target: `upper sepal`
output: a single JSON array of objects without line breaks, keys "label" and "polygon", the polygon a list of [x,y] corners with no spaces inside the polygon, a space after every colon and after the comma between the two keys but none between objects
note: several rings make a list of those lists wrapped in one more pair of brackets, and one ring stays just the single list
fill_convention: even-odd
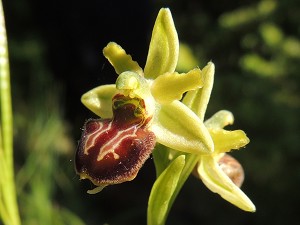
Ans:
[{"label": "upper sepal", "polygon": [[177,33],[170,10],[168,8],[164,8],[159,11],[153,30],[152,37],[150,43],[149,50],[146,63],[144,70],[145,77],[149,79],[154,79],[158,76],[165,73],[170,72],[174,72],[177,64],[179,52],[179,42]]}]

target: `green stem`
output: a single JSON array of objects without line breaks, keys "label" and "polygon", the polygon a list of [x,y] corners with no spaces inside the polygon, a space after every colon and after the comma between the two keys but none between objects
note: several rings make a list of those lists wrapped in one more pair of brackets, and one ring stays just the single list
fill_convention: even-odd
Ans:
[{"label": "green stem", "polygon": [[[171,164],[180,156],[185,156],[184,165],[182,169],[178,175],[180,175],[176,182],[176,185],[172,191],[166,186],[162,186],[163,182],[159,182],[162,184],[158,187],[157,184],[157,180],[156,181],[153,188],[152,188],[149,200],[148,211],[148,225],[150,220],[152,225],[164,225],[172,206],[180,191],[186,181],[192,172],[195,167],[201,156],[193,154],[187,154],[189,153],[184,154],[177,152],[173,152],[173,159],[171,162],[169,159],[170,149],[162,145],[158,145],[153,153],[153,157],[155,164],[157,175],[157,179],[166,179],[166,181],[174,179],[174,176],[177,176],[177,171],[170,177],[165,176],[164,178],[161,177],[163,172],[167,172],[166,171]],[[157,204],[162,198],[166,198],[165,194],[162,197],[160,193],[165,193],[163,192],[171,194],[165,201],[163,205]],[[164,205],[167,205],[167,208],[162,214],[162,210],[158,213],[151,212],[151,210],[157,211],[156,206],[159,210]],[[151,218],[151,216],[159,216],[164,219],[159,220]],[[154,194],[157,190],[159,193]],[[156,196],[157,200],[154,196]]]},{"label": "green stem", "polygon": [[169,202],[166,218],[171,209],[173,204],[177,197],[184,184],[192,172],[196,165],[199,160],[199,157],[201,157],[194,154],[186,154],[186,162],[181,174],[175,190]]},{"label": "green stem", "polygon": [[14,177],[13,158],[13,130],[12,111],[9,68],[8,55],[7,41],[4,17],[2,2],[0,0],[0,98],[1,120],[0,149],[0,161],[2,174],[0,186],[0,215],[3,222],[8,225],[21,225],[17,201]]}]

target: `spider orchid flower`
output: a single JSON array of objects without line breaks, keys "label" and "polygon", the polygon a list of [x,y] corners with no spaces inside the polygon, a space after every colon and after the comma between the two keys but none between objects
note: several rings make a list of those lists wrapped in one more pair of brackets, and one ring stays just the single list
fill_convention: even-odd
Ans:
[{"label": "spider orchid flower", "polygon": [[[174,71],[177,64],[179,51],[179,41],[170,10],[166,9],[161,9],[158,15],[154,26],[145,67],[143,70],[122,47],[112,41],[104,48],[103,53],[114,68],[118,76],[115,84],[103,85],[90,90],[82,96],[82,103],[89,109],[101,118],[99,119],[88,120],[84,126],[82,136],[77,150],[75,162],[76,170],[81,179],[89,179],[98,187],[89,193],[95,193],[108,185],[120,183],[134,179],[142,165],[151,153],[156,142],[178,151],[196,154],[211,154],[214,150],[214,145],[212,137],[201,119],[187,106],[180,101],[184,93],[188,91],[199,89],[204,85],[203,73],[198,67],[186,73],[180,74]],[[209,64],[206,69],[210,68],[213,64]]]},{"label": "spider orchid flower", "polygon": [[[233,124],[234,118],[232,113],[225,110],[221,110],[215,114],[209,119],[205,121],[205,125],[211,135],[214,145],[214,152],[201,155],[194,172],[212,192],[218,193],[221,197],[240,208],[246,211],[254,212],[256,210],[254,205],[251,201],[240,188],[244,178],[244,172],[241,165],[232,157],[227,154],[228,152],[242,148],[250,142],[243,130],[237,130],[229,131],[222,128],[228,125]],[[205,77],[204,87],[200,89],[189,91],[184,97],[183,102],[197,114],[199,118],[203,121],[205,113],[213,85],[214,75],[214,71],[207,69],[209,70],[202,70]]]}]

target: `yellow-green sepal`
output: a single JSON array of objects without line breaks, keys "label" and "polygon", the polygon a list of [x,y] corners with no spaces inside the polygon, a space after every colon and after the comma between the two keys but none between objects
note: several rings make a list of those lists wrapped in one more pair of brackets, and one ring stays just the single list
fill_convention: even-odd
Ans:
[{"label": "yellow-green sepal", "polygon": [[177,33],[172,17],[170,10],[168,8],[162,8],[159,12],[153,29],[152,36],[150,43],[149,50],[146,63],[144,70],[145,77],[148,79],[154,79],[158,76],[167,72],[174,72],[177,64],[179,52],[179,42]]},{"label": "yellow-green sepal", "polygon": [[109,85],[103,85],[95,88],[82,95],[81,100],[82,103],[90,110],[94,113],[102,118],[112,118],[112,98],[118,91],[113,83]]},{"label": "yellow-green sepal", "polygon": [[158,142],[166,146],[174,149],[180,151],[190,153],[199,154],[203,154],[212,153],[214,150],[214,146],[213,141],[207,129],[204,125],[202,121],[186,106],[182,103],[178,101],[173,101],[171,104],[161,105],[159,109],[157,109],[157,114],[150,128],[155,134]]}]

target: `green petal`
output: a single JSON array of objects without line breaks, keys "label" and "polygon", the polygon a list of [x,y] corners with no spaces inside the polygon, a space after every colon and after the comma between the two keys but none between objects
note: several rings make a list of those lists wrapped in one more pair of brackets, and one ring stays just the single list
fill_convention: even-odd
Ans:
[{"label": "green petal", "polygon": [[103,52],[104,56],[108,59],[112,66],[114,67],[117,74],[121,74],[123,72],[128,71],[132,71],[137,73],[141,75],[143,75],[143,71],[140,67],[136,61],[133,61],[131,56],[127,54],[126,53],[124,49],[119,45],[113,42],[110,42],[103,50]]},{"label": "green petal", "polygon": [[208,128],[209,132],[210,133],[213,140],[215,149],[215,153],[229,152],[230,150],[234,149],[238,149],[242,147],[243,147],[249,143],[249,139],[246,135],[244,131],[240,130],[229,131],[222,129],[212,129]]},{"label": "green petal", "polygon": [[210,62],[203,68],[202,73],[203,78],[204,76],[204,83],[203,88],[191,91],[188,92],[184,97],[182,102],[195,112],[203,122],[204,118],[207,107],[210,97],[213,86],[214,76],[215,67],[213,63],[211,62]]},{"label": "green petal", "polygon": [[157,77],[153,82],[151,88],[151,92],[156,101],[162,104],[169,103],[175,100],[181,100],[183,93],[187,92],[187,91],[199,88],[203,86],[203,80],[201,74],[201,69],[193,69],[187,73],[179,74],[177,72],[171,73],[166,73]]},{"label": "green petal", "polygon": [[170,201],[175,190],[181,173],[183,168],[185,164],[185,156],[181,155],[174,160],[164,171],[157,179],[154,184],[150,194],[148,205],[147,222],[148,225],[164,225],[170,208]]},{"label": "green petal", "polygon": [[149,128],[155,133],[157,142],[174,149],[180,151],[191,153],[199,154],[206,153],[210,153],[214,151],[214,147],[212,139],[207,129],[204,125],[202,121],[185,105],[178,101],[173,101],[172,103],[165,105],[161,105],[161,109],[157,109],[157,116],[154,120],[152,126]]},{"label": "green petal", "polygon": [[147,58],[146,65],[144,69],[144,73],[146,78],[154,79],[158,76],[165,73],[170,72],[174,72],[177,64],[179,52],[179,43],[177,33],[172,17],[170,10],[166,8],[164,8],[159,11],[153,30]]},{"label": "green petal", "polygon": [[202,156],[201,161],[198,166],[197,171],[203,182],[212,192],[218,193],[221,197],[240,208],[243,210],[253,212],[256,210],[254,205],[249,198],[245,195],[243,191],[240,190],[220,168],[214,158],[210,156]]},{"label": "green petal", "polygon": [[109,85],[105,85],[97,87],[91,90],[84,94],[81,98],[82,103],[89,109],[94,113],[102,118],[111,118],[112,116],[112,98],[117,92],[116,86],[113,84]]},{"label": "green petal", "polygon": [[208,128],[224,128],[225,126],[233,124],[234,120],[233,114],[229,111],[225,110],[220,110],[212,116],[212,117],[205,121],[205,126]]}]

